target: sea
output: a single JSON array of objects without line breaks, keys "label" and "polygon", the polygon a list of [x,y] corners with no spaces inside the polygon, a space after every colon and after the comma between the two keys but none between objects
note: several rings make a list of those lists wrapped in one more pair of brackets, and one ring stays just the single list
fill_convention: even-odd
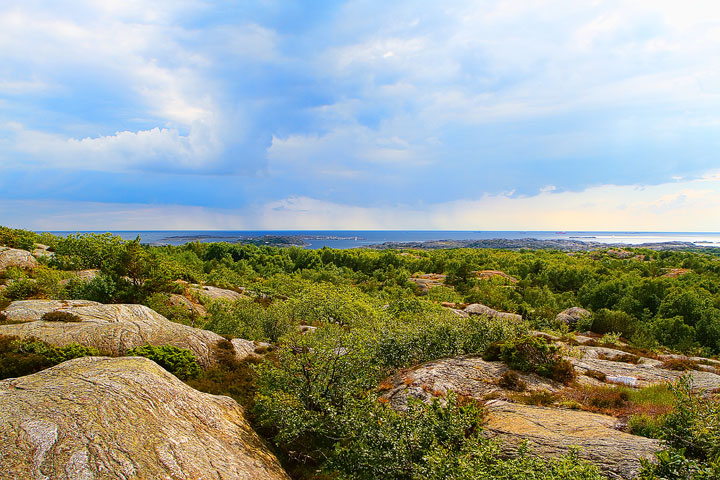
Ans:
[{"label": "sea", "polygon": [[[177,230],[173,231],[108,231],[113,234],[129,240],[139,236],[143,243],[154,245],[179,245],[189,241],[212,242],[232,242],[242,238],[268,236],[300,236],[308,245],[304,248],[315,249],[326,247],[341,249],[355,248],[388,242],[415,242],[441,240],[526,239],[551,240],[565,239],[589,242],[635,245],[647,243],[672,242],[676,241],[691,242],[698,246],[720,247],[720,232],[661,232],[557,231],[449,231],[359,230],[336,230],[312,231],[296,230],[250,231],[208,231]],[[63,236],[73,233],[107,233],[103,231],[85,232],[54,231],[49,233]]]}]

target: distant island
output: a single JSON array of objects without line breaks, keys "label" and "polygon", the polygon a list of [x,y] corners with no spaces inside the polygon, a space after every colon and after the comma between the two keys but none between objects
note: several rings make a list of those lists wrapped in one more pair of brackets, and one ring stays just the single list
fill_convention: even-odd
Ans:
[{"label": "distant island", "polygon": [[678,251],[685,250],[709,249],[709,247],[699,246],[692,242],[677,241],[644,243],[640,244],[614,243],[607,243],[592,241],[583,241],[568,239],[562,239],[542,240],[533,238],[517,239],[507,239],[498,238],[494,239],[470,240],[438,240],[415,242],[385,242],[381,244],[369,245],[365,248],[380,249],[425,249],[480,248],[515,250],[528,249],[532,250],[551,249],[565,251],[590,251],[611,248],[644,248],[661,251],[666,250]]},{"label": "distant island", "polygon": [[362,238],[354,236],[349,237],[330,235],[314,235],[310,234],[290,235],[271,235],[249,236],[225,236],[202,234],[192,235],[171,236],[165,237],[154,243],[155,245],[167,243],[188,242],[196,241],[205,243],[210,242],[224,241],[230,243],[264,245],[283,247],[305,247],[310,245],[306,240],[357,240]]}]

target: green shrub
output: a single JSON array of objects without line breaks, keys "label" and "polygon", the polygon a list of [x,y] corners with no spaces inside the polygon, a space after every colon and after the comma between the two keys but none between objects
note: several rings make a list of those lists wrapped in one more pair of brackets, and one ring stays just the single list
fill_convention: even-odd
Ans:
[{"label": "green shrub", "polygon": [[169,320],[178,323],[194,327],[201,318],[190,309],[183,305],[172,305],[170,302],[170,295],[166,293],[155,293],[145,298],[143,303],[151,309],[165,317]]},{"label": "green shrub", "polygon": [[24,278],[15,280],[7,286],[7,287],[4,291],[4,296],[11,300],[19,300],[31,298],[38,295],[40,292],[40,287],[34,279]]},{"label": "green shrub", "polygon": [[640,478],[644,480],[670,478],[702,480],[720,479],[720,400],[716,397],[704,397],[693,393],[691,376],[685,376],[670,387],[675,399],[673,411],[660,418],[660,436],[664,441],[668,448],[656,454],[656,463],[644,462]]},{"label": "green shrub", "polygon": [[203,328],[213,331],[221,335],[225,335],[252,340],[276,342],[283,336],[293,330],[294,324],[292,306],[282,302],[273,303],[265,309],[261,304],[250,299],[243,299],[235,302],[218,301],[210,304],[208,308],[209,318]]},{"label": "green shrub", "polygon": [[570,363],[562,357],[559,346],[549,343],[546,339],[533,336],[524,336],[520,338],[507,340],[492,344],[486,349],[483,358],[488,361],[501,359],[510,367],[525,372],[532,372],[565,383],[572,381],[576,375],[574,369]]},{"label": "green shrub", "polygon": [[70,299],[81,299],[95,301],[101,303],[112,303],[118,294],[118,285],[112,276],[101,272],[95,277],[88,281],[77,279],[72,279],[65,288]]},{"label": "green shrub", "polygon": [[592,331],[601,334],[607,334],[616,332],[623,336],[630,337],[635,331],[637,322],[633,316],[623,311],[614,311],[606,309],[601,309],[593,313]]},{"label": "green shrub", "polygon": [[153,345],[144,345],[146,346],[136,347],[125,352],[125,356],[140,356],[148,358],[154,361],[174,375],[183,380],[196,377],[201,371],[195,356],[191,351],[186,349],[168,345],[157,346]]},{"label": "green shrub", "polygon": [[73,343],[62,347],[57,347],[36,339],[22,339],[12,336],[0,335],[0,378],[8,378],[28,375],[71,359],[87,356],[96,356],[101,353],[96,349]]},{"label": "green shrub", "polygon": [[38,236],[35,232],[19,229],[12,229],[4,226],[0,226],[0,245],[4,245],[13,248],[31,251],[35,248],[35,244],[38,240]]},{"label": "green shrub", "polygon": [[499,386],[505,389],[515,391],[521,392],[527,390],[527,385],[518,374],[517,372],[510,370],[505,372],[499,377],[497,382]]},{"label": "green shrub", "polygon": [[628,420],[627,428],[629,433],[649,438],[659,438],[662,434],[661,420],[657,417],[645,414],[637,414],[631,416]]},{"label": "green shrub", "polygon": [[83,321],[80,317],[70,312],[64,311],[52,311],[44,314],[40,319],[44,321],[57,322],[74,322],[74,323]]}]

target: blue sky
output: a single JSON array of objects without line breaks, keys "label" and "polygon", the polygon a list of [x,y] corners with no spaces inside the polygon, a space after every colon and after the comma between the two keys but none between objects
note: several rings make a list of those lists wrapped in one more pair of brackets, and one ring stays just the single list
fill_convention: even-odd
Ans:
[{"label": "blue sky", "polygon": [[395,229],[545,229],[717,231],[720,222],[720,3],[713,1],[613,1],[517,0],[454,2],[302,1],[30,1],[0,4],[0,224],[37,229]]}]

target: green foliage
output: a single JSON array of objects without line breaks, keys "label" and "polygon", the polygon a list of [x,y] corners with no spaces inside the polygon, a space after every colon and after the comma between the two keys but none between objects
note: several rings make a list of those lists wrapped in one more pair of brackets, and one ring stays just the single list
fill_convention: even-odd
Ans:
[{"label": "green foliage", "polygon": [[309,284],[297,297],[292,298],[288,301],[294,318],[304,325],[320,325],[328,323],[332,323],[343,326],[349,326],[365,322],[372,322],[378,315],[376,306],[372,304],[369,298],[351,287],[326,284]]},{"label": "green foliage", "polygon": [[50,264],[66,270],[77,270],[98,268],[108,272],[113,270],[123,250],[124,239],[109,233],[101,234],[88,233],[90,234],[74,234],[58,238],[55,248],[55,255]]},{"label": "green foliage", "polygon": [[493,442],[483,441],[476,444],[469,442],[457,453],[439,445],[425,457],[425,467],[420,478],[431,480],[470,480],[483,479],[514,480],[600,480],[605,478],[595,466],[580,459],[577,450],[573,450],[569,454],[554,458],[543,458],[531,455],[526,447],[520,448],[518,454],[508,459],[501,451],[499,445]]},{"label": "green foliage", "polygon": [[35,248],[35,244],[39,242],[39,236],[35,232],[19,229],[13,229],[2,226],[0,226],[0,244],[12,248],[21,249],[31,251]]},{"label": "green foliage", "polygon": [[596,333],[603,334],[614,333],[618,333],[624,336],[628,337],[634,333],[636,323],[632,316],[625,312],[621,311],[614,311],[603,308],[593,313],[593,321],[591,330]]},{"label": "green foliage", "polygon": [[136,347],[125,352],[125,356],[140,356],[148,358],[154,361],[174,375],[183,380],[196,377],[201,371],[194,354],[189,350],[183,348],[167,345],[155,346],[157,345],[144,345],[146,346]]},{"label": "green foliage", "polygon": [[687,351],[691,349],[695,346],[695,329],[691,326],[686,324],[681,316],[677,316],[672,318],[657,318],[653,323],[651,327],[651,331],[659,343],[681,351]]},{"label": "green foliage", "polygon": [[33,279],[27,278],[23,278],[12,281],[3,292],[5,297],[11,300],[19,300],[31,298],[36,296],[41,293],[40,285]]},{"label": "green foliage", "polygon": [[336,427],[343,441],[336,442],[323,469],[330,473],[340,473],[344,478],[367,479],[411,479],[420,477],[427,471],[426,456],[441,445],[448,456],[459,453],[467,443],[477,443],[484,413],[474,404],[460,405],[455,397],[451,396],[444,407],[437,400],[429,406],[416,401],[410,401],[407,411],[399,412],[383,404],[366,400],[360,401],[350,409],[348,417]]},{"label": "green foliage", "polygon": [[575,371],[571,364],[561,356],[559,347],[549,342],[544,338],[527,335],[519,338],[513,338],[492,344],[485,350],[484,357],[487,361],[501,359],[510,367],[525,372],[533,372],[561,382],[567,383],[575,378]]},{"label": "green foliage", "polygon": [[71,359],[87,356],[96,356],[101,353],[96,349],[73,343],[60,348],[36,339],[22,339],[12,336],[0,335],[0,379],[17,377],[34,373]]},{"label": "green foliage", "polygon": [[640,478],[648,480],[653,479],[683,479],[704,480],[719,478],[720,472],[720,400],[716,397],[705,397],[693,394],[691,377],[686,376],[671,387],[675,402],[673,410],[661,418],[659,428],[661,433],[660,437],[664,440],[668,448],[656,454],[657,464],[645,463]]},{"label": "green foliage", "polygon": [[207,307],[211,318],[205,323],[204,328],[222,335],[254,340],[277,342],[280,338],[288,333],[295,327],[292,307],[284,303],[274,303],[266,308],[259,303],[249,299],[242,299],[235,302],[217,301],[212,303]]},{"label": "green foliage", "polygon": [[630,417],[627,424],[628,432],[632,434],[650,438],[659,438],[662,434],[661,420],[654,416],[645,414],[637,414]]},{"label": "green foliage", "polygon": [[108,274],[101,272],[95,277],[88,281],[77,279],[71,279],[66,287],[67,295],[73,299],[82,299],[100,302],[101,303],[112,303],[118,294],[118,284],[113,277]]}]

